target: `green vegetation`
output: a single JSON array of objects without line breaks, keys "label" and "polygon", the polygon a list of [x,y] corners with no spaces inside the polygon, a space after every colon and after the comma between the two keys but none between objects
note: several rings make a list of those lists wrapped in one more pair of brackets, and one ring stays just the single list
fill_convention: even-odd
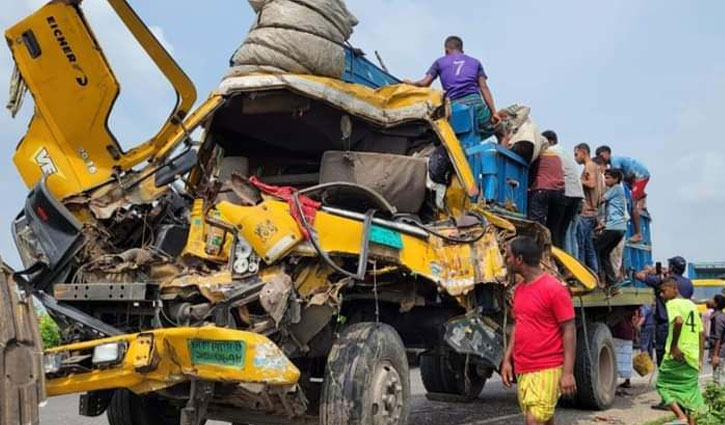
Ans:
[{"label": "green vegetation", "polygon": [[725,387],[716,386],[712,381],[707,385],[703,395],[707,407],[707,411],[697,415],[697,425],[720,425],[725,424]]},{"label": "green vegetation", "polygon": [[49,315],[45,314],[41,314],[39,317],[39,325],[41,336],[43,341],[43,345],[44,349],[52,348],[60,344],[61,339],[60,335],[60,331],[57,325]]}]

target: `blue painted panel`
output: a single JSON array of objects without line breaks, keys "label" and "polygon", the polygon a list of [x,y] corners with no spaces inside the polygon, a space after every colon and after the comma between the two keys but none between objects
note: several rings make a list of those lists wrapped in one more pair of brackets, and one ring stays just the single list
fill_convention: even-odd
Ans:
[{"label": "blue painted panel", "polygon": [[[637,244],[627,244],[625,247],[623,261],[626,274],[630,276],[635,272],[643,269],[647,266],[653,265],[653,261],[651,248],[649,246]],[[634,279],[630,282],[631,286],[646,287],[644,283]]]},{"label": "blue painted panel", "polygon": [[527,206],[528,172],[528,163],[519,156],[498,144],[493,137],[474,146],[466,147],[467,158],[480,189],[482,197],[487,201],[509,209],[513,208],[522,216],[526,216]]},{"label": "blue painted panel", "polygon": [[374,64],[364,56],[355,54],[349,47],[345,47],[345,54],[346,55],[345,62],[346,64],[343,76],[343,80],[350,83],[354,83],[364,85],[373,88],[379,88],[383,86],[400,83],[400,80],[395,77]]}]

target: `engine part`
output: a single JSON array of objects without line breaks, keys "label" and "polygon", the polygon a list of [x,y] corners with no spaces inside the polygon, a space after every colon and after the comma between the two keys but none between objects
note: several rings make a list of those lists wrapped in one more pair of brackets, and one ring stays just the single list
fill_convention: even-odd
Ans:
[{"label": "engine part", "polygon": [[503,358],[503,338],[485,323],[481,318],[476,315],[471,315],[452,319],[446,324],[444,338],[447,344],[460,354],[469,354],[482,358],[491,368],[498,368]]}]

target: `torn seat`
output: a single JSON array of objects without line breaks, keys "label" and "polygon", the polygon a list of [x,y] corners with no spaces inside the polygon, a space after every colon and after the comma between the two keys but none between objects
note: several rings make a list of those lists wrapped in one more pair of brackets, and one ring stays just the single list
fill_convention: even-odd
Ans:
[{"label": "torn seat", "polygon": [[[339,151],[325,151],[322,157],[320,169],[320,184],[339,182],[353,183],[364,186],[378,193],[401,213],[417,214],[425,201],[426,193],[427,160],[423,158],[417,158],[399,155],[365,152]],[[324,203],[336,205],[359,211],[365,211],[369,206],[360,197],[360,193],[344,187],[326,189],[323,198]]]}]

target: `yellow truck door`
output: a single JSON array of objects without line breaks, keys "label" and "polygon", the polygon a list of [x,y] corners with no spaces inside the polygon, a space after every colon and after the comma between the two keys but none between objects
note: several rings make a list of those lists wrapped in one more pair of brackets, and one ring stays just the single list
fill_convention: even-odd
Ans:
[{"label": "yellow truck door", "polygon": [[26,134],[18,146],[13,159],[25,183],[31,188],[46,174],[50,189],[56,197],[61,198],[89,189],[110,179],[114,173],[127,170],[145,160],[151,159],[178,131],[182,122],[196,99],[196,92],[191,82],[124,0],[108,0],[114,10],[173,86],[177,94],[177,103],[166,122],[155,136],[124,153],[106,124],[119,90],[119,85],[76,1],[51,2],[7,30],[5,35],[17,67],[35,102],[35,112]]}]

